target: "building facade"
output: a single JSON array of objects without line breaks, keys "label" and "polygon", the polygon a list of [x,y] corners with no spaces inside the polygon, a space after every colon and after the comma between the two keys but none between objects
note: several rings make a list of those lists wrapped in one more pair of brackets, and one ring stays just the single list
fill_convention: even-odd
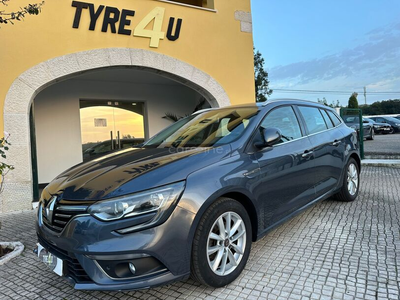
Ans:
[{"label": "building facade", "polygon": [[[196,107],[217,107],[254,102],[253,45],[250,0],[100,0],[85,1],[46,1],[39,16],[30,16],[12,26],[1,26],[0,33],[3,45],[0,49],[0,60],[2,68],[0,75],[0,132],[9,132],[11,145],[6,161],[16,168],[5,177],[4,191],[0,196],[0,212],[25,209],[29,209],[38,197],[40,189],[65,169],[109,150],[122,149],[147,139],[172,123],[164,115],[173,114],[179,117],[192,113]],[[10,10],[14,5],[21,6],[19,2],[8,5]]]}]

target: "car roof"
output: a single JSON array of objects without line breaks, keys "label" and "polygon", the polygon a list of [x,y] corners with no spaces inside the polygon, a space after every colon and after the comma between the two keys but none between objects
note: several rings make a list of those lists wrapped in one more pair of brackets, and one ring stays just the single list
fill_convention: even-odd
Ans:
[{"label": "car roof", "polygon": [[332,108],[314,101],[305,100],[299,99],[281,98],[278,98],[276,99],[270,99],[264,102],[260,102],[254,103],[244,104],[228,106],[217,108],[209,108],[200,110],[193,113],[192,115],[194,115],[208,111],[215,110],[231,108],[252,108],[257,107],[261,110],[269,104],[280,102],[283,104],[306,104],[326,109],[331,109],[332,111]]}]

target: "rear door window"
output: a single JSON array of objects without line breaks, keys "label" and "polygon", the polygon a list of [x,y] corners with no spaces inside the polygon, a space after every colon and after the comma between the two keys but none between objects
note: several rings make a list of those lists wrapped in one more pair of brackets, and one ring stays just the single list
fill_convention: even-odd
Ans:
[{"label": "rear door window", "polygon": [[333,128],[334,126],[334,125],[328,115],[326,111],[327,110],[321,109],[320,110],[320,111],[324,119],[326,124],[328,127],[329,128]]},{"label": "rear door window", "polygon": [[310,134],[314,134],[328,129],[323,117],[318,108],[314,107],[302,106],[298,106],[299,109],[302,115],[307,127],[309,135]]},{"label": "rear door window", "polygon": [[341,121],[340,120],[334,113],[328,110],[327,112],[333,123],[334,123],[335,127],[339,125],[340,125]]}]

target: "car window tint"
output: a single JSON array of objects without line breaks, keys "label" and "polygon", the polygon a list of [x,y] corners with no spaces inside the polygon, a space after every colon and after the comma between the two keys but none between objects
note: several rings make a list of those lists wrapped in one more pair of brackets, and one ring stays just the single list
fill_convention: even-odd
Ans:
[{"label": "car window tint", "polygon": [[132,143],[122,143],[122,149],[125,149],[133,147],[134,144]]},{"label": "car window tint", "polygon": [[328,115],[326,111],[327,110],[321,109],[320,110],[320,111],[324,119],[326,124],[328,127],[329,128],[333,128],[334,126],[334,125]]},{"label": "car window tint", "polygon": [[299,109],[306,123],[306,125],[308,129],[309,134],[312,134],[320,132],[327,129],[327,126],[318,108],[312,107],[303,106],[299,106]]},{"label": "car window tint", "polygon": [[233,107],[207,111],[202,113],[196,114],[183,119],[183,123],[166,130],[157,135],[144,144],[145,148],[165,147],[169,148],[188,147],[208,147],[217,146],[233,142],[241,137],[249,123],[259,112],[258,107],[245,107],[241,108]]},{"label": "car window tint", "polygon": [[93,153],[98,154],[102,153],[109,152],[112,150],[111,147],[111,142],[104,142],[106,143],[102,143],[98,145],[93,148],[94,149]]},{"label": "car window tint", "polygon": [[339,118],[332,112],[328,110],[327,112],[328,114],[335,126],[338,126],[341,122]]},{"label": "car window tint", "polygon": [[273,127],[280,129],[282,133],[282,140],[278,143],[281,143],[293,140],[302,137],[300,127],[296,116],[291,106],[283,106],[285,107],[280,107],[273,110],[267,115],[261,124],[262,129]]}]

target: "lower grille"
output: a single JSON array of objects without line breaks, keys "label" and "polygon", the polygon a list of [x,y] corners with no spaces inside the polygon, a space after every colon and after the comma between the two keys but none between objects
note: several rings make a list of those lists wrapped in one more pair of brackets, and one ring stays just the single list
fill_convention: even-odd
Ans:
[{"label": "lower grille", "polygon": [[79,262],[73,254],[52,245],[39,236],[38,235],[38,240],[40,244],[50,252],[64,261],[64,275],[73,279],[76,283],[93,282],[86,272],[82,267]]}]

